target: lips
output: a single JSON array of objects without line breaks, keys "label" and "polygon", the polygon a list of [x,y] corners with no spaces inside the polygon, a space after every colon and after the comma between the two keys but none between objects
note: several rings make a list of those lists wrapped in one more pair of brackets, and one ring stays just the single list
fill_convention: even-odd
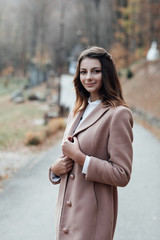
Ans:
[{"label": "lips", "polygon": [[96,84],[94,83],[89,83],[84,85],[86,85],[86,87],[92,87]]}]

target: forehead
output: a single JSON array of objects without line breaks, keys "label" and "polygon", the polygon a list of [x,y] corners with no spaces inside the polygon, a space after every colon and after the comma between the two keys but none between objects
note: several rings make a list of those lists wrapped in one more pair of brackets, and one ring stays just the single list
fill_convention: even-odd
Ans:
[{"label": "forehead", "polygon": [[82,60],[80,64],[80,68],[91,69],[89,68],[101,67],[101,64],[99,60],[95,58],[86,58]]}]

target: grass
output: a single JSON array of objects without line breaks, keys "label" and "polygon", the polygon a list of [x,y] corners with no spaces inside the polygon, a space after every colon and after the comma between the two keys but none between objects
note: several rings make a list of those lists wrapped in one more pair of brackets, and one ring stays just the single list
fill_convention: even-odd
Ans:
[{"label": "grass", "polygon": [[[3,82],[5,80],[1,78],[0,81],[0,150],[6,150],[11,149],[13,150],[19,148],[26,143],[27,134],[31,132],[31,135],[38,135],[42,136],[42,142],[48,136],[54,134],[53,129],[48,125],[35,125],[34,120],[43,118],[45,112],[41,107],[43,103],[37,102],[25,101],[25,103],[20,104],[16,104],[10,100],[10,95],[17,87],[17,83],[19,89],[23,87],[26,83],[26,79],[11,79],[9,85],[6,87]],[[57,125],[55,125],[55,130],[61,128],[62,124],[61,120],[57,119]],[[44,92],[45,88],[42,87],[41,91]]]},{"label": "grass", "polygon": [[18,88],[19,89],[23,89],[23,88],[27,83],[27,78],[9,77],[1,77],[0,80],[0,96],[4,96],[11,93]]},{"label": "grass", "polygon": [[0,98],[1,111],[0,118],[0,148],[1,150],[7,148],[11,146],[16,146],[24,141],[25,136],[27,131],[38,131],[42,130],[47,126],[38,126],[34,125],[33,120],[38,118],[42,118],[43,116],[43,111],[38,108],[32,104],[30,103],[25,104],[17,105],[9,101],[9,99],[5,98],[6,99]]},{"label": "grass", "polygon": [[40,108],[40,104],[38,105],[34,105],[33,103],[29,102],[22,104],[17,105],[11,102],[5,100],[5,105],[4,103],[4,99],[0,98],[1,111],[0,118],[0,150],[15,149],[16,149],[22,145],[26,144],[29,145],[27,140],[27,136],[30,132],[30,135],[34,137],[33,138],[37,136],[41,136],[41,140],[38,142],[41,143],[48,137],[56,133],[56,131],[65,127],[65,120],[63,119],[54,119],[50,124],[46,125],[36,125],[34,124],[34,120],[38,119],[43,118],[44,113]]}]

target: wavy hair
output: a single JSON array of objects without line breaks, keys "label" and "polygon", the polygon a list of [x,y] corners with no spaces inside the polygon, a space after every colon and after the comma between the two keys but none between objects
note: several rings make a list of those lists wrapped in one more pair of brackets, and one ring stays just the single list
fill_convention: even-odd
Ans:
[{"label": "wavy hair", "polygon": [[90,93],[85,89],[81,83],[80,78],[80,66],[83,59],[88,58],[92,58],[97,59],[100,61],[102,70],[102,86],[99,92],[100,96],[100,99],[104,106],[111,106],[115,107],[120,105],[127,106],[123,97],[121,85],[119,79],[115,65],[110,54],[104,49],[100,47],[94,46],[90,48],[83,51],[80,55],[77,64],[76,72],[73,81],[76,95],[76,99],[73,111],[75,115],[78,111],[85,109],[88,103],[88,99],[90,95]]}]

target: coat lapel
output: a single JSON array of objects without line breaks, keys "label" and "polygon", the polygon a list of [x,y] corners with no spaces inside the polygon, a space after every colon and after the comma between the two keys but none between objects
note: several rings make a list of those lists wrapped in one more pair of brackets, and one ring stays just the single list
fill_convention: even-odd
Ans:
[{"label": "coat lapel", "polygon": [[[100,119],[102,115],[110,109],[110,107],[103,107],[105,106],[101,103],[88,115],[78,127],[74,133],[73,132],[73,136],[77,135],[78,133],[83,131],[92,125],[97,121],[98,121],[99,117]],[[80,114],[80,118],[76,119],[75,118],[76,124],[78,124],[79,121],[82,116],[84,111]],[[76,125],[74,125],[75,129],[77,125]]]},{"label": "coat lapel", "polygon": [[77,126],[84,112],[84,110],[80,111],[79,111],[73,119],[73,120],[69,128],[67,136],[68,135],[73,135],[73,133],[74,133]]}]

